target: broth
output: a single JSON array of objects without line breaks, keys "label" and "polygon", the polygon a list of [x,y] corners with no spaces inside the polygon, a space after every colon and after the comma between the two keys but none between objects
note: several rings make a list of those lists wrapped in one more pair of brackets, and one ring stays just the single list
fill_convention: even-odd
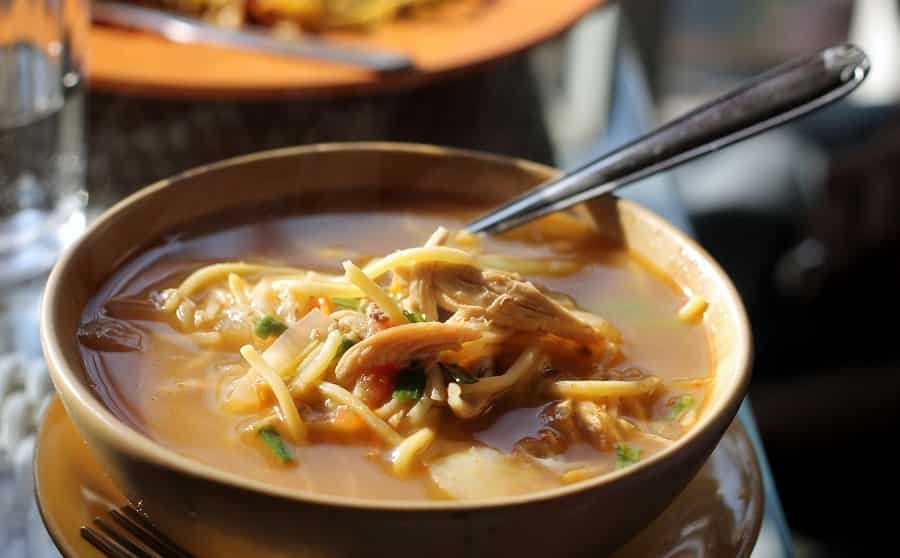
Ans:
[{"label": "broth", "polygon": [[[637,258],[610,246],[570,217],[555,215],[498,238],[478,238],[479,251],[520,261],[563,262],[561,269],[525,269],[525,277],[549,292],[566,293],[582,309],[606,318],[622,335],[618,353],[607,368],[627,379],[629,374],[652,375],[661,385],[635,403],[604,400],[602,409],[614,409],[626,434],[614,444],[601,433],[573,435],[560,450],[546,455],[548,414],[557,413],[560,397],[499,398],[481,415],[462,420],[443,407],[435,442],[404,476],[391,470],[389,448],[364,427],[342,437],[313,429],[306,443],[286,443],[291,462],[283,463],[261,437],[247,432],[247,426],[261,413],[228,411],[222,404],[226,381],[244,362],[234,347],[205,347],[171,320],[159,319],[159,310],[149,302],[202,266],[221,261],[238,260],[295,266],[340,275],[340,260],[362,263],[392,251],[422,245],[439,225],[460,230],[471,211],[449,206],[438,210],[423,208],[369,212],[349,211],[277,218],[208,233],[173,237],[126,263],[104,286],[83,315],[82,349],[88,372],[101,397],[113,411],[154,440],[186,456],[259,481],[321,493],[376,499],[415,499],[488,497],[543,489],[603,473],[645,459],[688,430],[706,401],[711,373],[711,357],[703,321],[686,321],[678,317],[689,296]],[[505,481],[486,480],[449,491],[431,475],[431,465],[451,455],[465,455],[470,447],[489,448],[517,457],[503,462],[515,472],[500,475]],[[97,319],[122,327],[109,335],[118,344],[98,345]],[[304,406],[304,420],[313,424],[325,407]],[[550,364],[566,366],[568,353],[561,351]],[[451,235],[451,246],[477,241]],[[628,435],[630,423],[645,433]],[[450,463],[464,475],[465,467]],[[548,377],[559,372],[547,368]]]}]

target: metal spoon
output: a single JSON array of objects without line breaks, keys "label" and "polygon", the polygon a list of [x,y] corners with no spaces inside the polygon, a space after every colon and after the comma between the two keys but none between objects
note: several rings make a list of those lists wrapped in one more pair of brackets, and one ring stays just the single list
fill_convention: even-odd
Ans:
[{"label": "metal spoon", "polygon": [[558,178],[545,183],[470,223],[466,228],[470,232],[503,232],[539,217],[614,191],[618,188],[780,125],[825,106],[843,97],[858,87],[868,74],[870,63],[865,53],[855,45],[845,44],[826,49],[814,55],[793,60],[764,73],[726,94],[620,148]]}]

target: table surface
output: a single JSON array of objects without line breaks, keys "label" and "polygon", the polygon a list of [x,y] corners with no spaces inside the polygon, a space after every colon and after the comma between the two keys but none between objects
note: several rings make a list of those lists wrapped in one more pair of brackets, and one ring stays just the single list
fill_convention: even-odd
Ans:
[{"label": "table surface", "polygon": [[[570,167],[590,156],[605,152],[651,128],[654,122],[643,72],[625,33],[617,33],[621,23],[614,9],[607,9],[586,19],[563,41],[539,48],[528,57],[511,60],[482,73],[420,90],[329,105],[321,100],[300,106],[282,105],[137,101],[126,97],[94,96],[89,97],[89,180],[93,211],[100,209],[134,188],[193,165],[248,151],[291,144],[346,139],[390,139],[455,145],[492,151]],[[33,501],[30,448],[27,442],[20,447],[14,466],[0,454],[0,558],[58,556],[41,522]],[[0,293],[0,352],[18,350],[39,359],[37,307],[44,279],[40,278]],[[738,414],[754,440],[765,483],[766,503],[764,523],[753,558],[778,558],[792,556],[789,533],[749,405],[745,402]],[[641,202],[688,232],[691,226],[669,175],[660,175],[630,187],[622,194]],[[595,121],[592,133],[574,134],[558,123],[578,121],[552,111],[566,106],[578,116],[589,113]],[[230,144],[221,140],[223,127],[256,126],[255,133]],[[599,61],[607,51],[607,62],[583,73],[577,49],[589,49]],[[586,98],[604,102],[609,109],[601,111],[584,103]],[[554,73],[561,58],[566,58],[571,73]],[[604,92],[578,93],[599,83]],[[460,118],[471,118],[476,124],[459,126]],[[560,93],[559,82],[571,86]],[[565,98],[554,103],[553,94]],[[544,107],[547,125],[539,111]],[[579,74],[573,83],[572,70]]]}]

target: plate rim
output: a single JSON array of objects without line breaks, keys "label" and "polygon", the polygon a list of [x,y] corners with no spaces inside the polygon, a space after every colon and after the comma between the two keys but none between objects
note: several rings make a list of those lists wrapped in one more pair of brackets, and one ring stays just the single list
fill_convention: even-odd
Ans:
[{"label": "plate rim", "polygon": [[[62,533],[63,527],[52,517],[42,498],[42,481],[39,472],[41,459],[44,452],[42,442],[50,425],[49,417],[52,412],[62,413],[62,421],[72,422],[59,395],[54,393],[51,401],[41,419],[35,440],[35,445],[32,466],[34,497],[41,521],[54,545],[64,558],[85,558],[78,555],[76,550],[67,543],[67,537]],[[763,477],[757,449],[754,445],[747,429],[739,417],[736,417],[728,429],[736,428],[743,433],[743,439],[751,442],[749,447],[752,455],[751,465],[752,477],[758,481],[749,483],[752,493],[748,514],[753,519],[747,531],[750,535],[741,549],[742,553],[735,556],[735,558],[749,558],[758,540],[765,518],[765,492],[763,484]],[[93,449],[85,442],[86,451],[93,453]],[[635,537],[641,537],[642,530]]]},{"label": "plate rim", "polygon": [[[315,99],[360,96],[377,92],[390,92],[411,89],[432,83],[437,83],[489,67],[545,43],[566,32],[592,11],[605,6],[610,0],[569,0],[575,2],[571,12],[557,24],[540,30],[512,45],[474,56],[466,56],[449,64],[445,61],[432,67],[394,74],[377,74],[360,70],[358,77],[304,84],[296,79],[283,83],[271,82],[260,85],[250,82],[231,84],[214,81],[199,84],[179,85],[170,81],[118,76],[113,72],[97,71],[90,60],[105,56],[96,52],[101,49],[91,49],[86,66],[85,77],[91,90],[102,93],[123,94],[143,98],[178,100],[248,100]],[[91,24],[88,31],[88,43],[110,31],[114,33],[132,33],[148,39],[147,33]],[[227,48],[198,44],[198,48],[213,49],[217,52],[228,52]],[[172,42],[160,37],[153,37],[162,44]],[[178,45],[179,48],[192,48],[192,45]],[[317,65],[327,63],[314,61]]]}]

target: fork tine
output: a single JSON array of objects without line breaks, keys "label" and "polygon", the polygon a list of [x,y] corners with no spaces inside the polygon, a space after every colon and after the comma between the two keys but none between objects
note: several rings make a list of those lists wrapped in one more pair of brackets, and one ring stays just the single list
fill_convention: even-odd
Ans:
[{"label": "fork tine", "polygon": [[109,558],[136,558],[127,550],[114,541],[108,538],[103,534],[98,532],[87,526],[82,526],[80,530],[81,536],[96,548],[103,554]]},{"label": "fork tine", "polygon": [[195,558],[191,554],[181,548],[173,541],[154,526],[142,515],[130,506],[125,506],[117,510],[110,510],[110,514],[114,520],[153,550],[165,558]]},{"label": "fork tine", "polygon": [[[117,531],[107,524],[100,518],[95,518],[93,522],[105,535],[129,551],[137,558],[155,558],[123,534]],[[143,540],[139,538],[138,540]]]}]

